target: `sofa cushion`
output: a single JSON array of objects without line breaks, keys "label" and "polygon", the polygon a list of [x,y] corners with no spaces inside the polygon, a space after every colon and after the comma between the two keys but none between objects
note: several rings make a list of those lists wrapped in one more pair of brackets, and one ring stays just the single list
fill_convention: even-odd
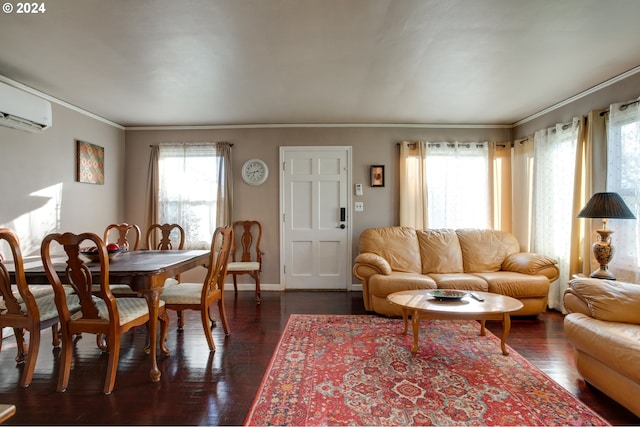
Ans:
[{"label": "sofa cushion", "polygon": [[359,241],[359,253],[370,252],[376,254],[387,260],[392,270],[402,272],[411,272],[420,273],[421,269],[420,252],[415,229],[408,227],[382,227],[366,229],[361,233]]},{"label": "sofa cushion", "polygon": [[605,321],[592,318],[582,313],[571,313],[565,316],[564,327],[567,338],[577,350],[584,352],[623,375],[640,383],[640,369],[638,369],[638,356],[640,352],[640,325]]},{"label": "sofa cushion", "polygon": [[588,315],[597,319],[614,322],[620,322],[640,324],[640,285],[633,284],[620,281],[616,281],[586,278],[570,280],[568,289],[565,292],[565,299],[567,299],[567,294],[575,296],[579,300],[583,302],[588,309]]},{"label": "sofa cushion", "polygon": [[472,274],[462,273],[438,274],[432,273],[428,275],[436,282],[439,289],[454,289],[463,290],[484,291],[488,291],[488,283],[483,279]]},{"label": "sofa cushion", "polygon": [[389,275],[383,275],[377,274],[370,277],[368,283],[369,293],[376,296],[383,298],[394,292],[405,290],[436,289],[437,287],[435,281],[428,276],[413,273],[393,272]]},{"label": "sofa cushion", "polygon": [[417,237],[420,249],[420,254],[422,265],[422,274],[437,273],[463,273],[463,266],[462,253],[455,230],[447,229],[427,229],[425,230],[416,230]]},{"label": "sofa cushion", "polygon": [[498,272],[477,273],[473,273],[473,275],[480,277],[488,282],[488,292],[510,296],[516,298],[543,297],[547,295],[549,290],[549,283],[547,278],[542,275],[529,275],[515,272],[497,271]]},{"label": "sofa cushion", "polygon": [[464,272],[470,273],[481,272],[492,272],[500,270],[503,262],[509,255],[520,251],[519,243],[514,235],[501,231],[496,230],[474,229],[458,229],[456,232],[458,236],[463,257],[463,264]]}]

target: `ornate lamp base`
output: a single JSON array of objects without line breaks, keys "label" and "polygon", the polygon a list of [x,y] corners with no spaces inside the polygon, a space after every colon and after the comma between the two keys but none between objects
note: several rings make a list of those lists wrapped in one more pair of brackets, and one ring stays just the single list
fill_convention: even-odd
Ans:
[{"label": "ornate lamp base", "polygon": [[604,265],[606,266],[600,266],[600,268],[591,273],[590,276],[592,278],[603,279],[612,280],[616,280],[616,277],[608,270],[608,266]]},{"label": "ornate lamp base", "polygon": [[600,265],[599,269],[591,273],[590,277],[595,278],[602,279],[615,280],[616,278],[608,269],[608,264],[614,256],[614,247],[611,243],[611,234],[615,233],[611,229],[604,229],[596,230],[600,237],[600,240],[593,244],[592,248],[595,258]]}]

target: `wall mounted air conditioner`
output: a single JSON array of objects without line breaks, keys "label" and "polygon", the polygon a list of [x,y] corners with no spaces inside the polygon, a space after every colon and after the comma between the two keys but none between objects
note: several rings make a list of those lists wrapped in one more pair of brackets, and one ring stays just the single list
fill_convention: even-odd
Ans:
[{"label": "wall mounted air conditioner", "polygon": [[41,132],[48,128],[52,125],[52,111],[50,102],[38,96],[0,82],[0,125],[33,133]]}]

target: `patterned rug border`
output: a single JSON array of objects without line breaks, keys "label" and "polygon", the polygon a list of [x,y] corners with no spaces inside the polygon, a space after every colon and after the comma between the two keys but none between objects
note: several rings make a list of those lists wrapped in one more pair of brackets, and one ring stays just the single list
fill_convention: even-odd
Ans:
[{"label": "patterned rug border", "polygon": [[[304,321],[328,323],[333,319],[357,318],[359,321],[373,319],[387,323],[397,323],[399,336],[400,332],[402,319],[394,318],[389,318],[373,315],[343,315],[321,314],[291,314],[287,321],[269,362],[246,417],[243,425],[257,425],[250,423],[255,422],[254,418],[257,406],[266,391],[265,387],[270,380],[269,376],[278,360],[281,352],[286,350],[282,346],[288,338],[291,329],[297,322]],[[597,421],[593,425],[610,425],[606,420],[558,383],[541,369],[521,355],[507,344],[510,355],[502,357],[511,357],[526,368],[536,373],[550,383],[552,388],[559,388],[563,393],[564,401],[571,401],[575,407],[581,408],[588,413]],[[495,344],[496,352],[501,354],[500,345],[500,339],[487,329],[486,336],[481,338],[491,340]],[[477,322],[470,320],[454,320],[462,324],[477,324]],[[421,330],[420,338],[422,343],[423,335]]]}]

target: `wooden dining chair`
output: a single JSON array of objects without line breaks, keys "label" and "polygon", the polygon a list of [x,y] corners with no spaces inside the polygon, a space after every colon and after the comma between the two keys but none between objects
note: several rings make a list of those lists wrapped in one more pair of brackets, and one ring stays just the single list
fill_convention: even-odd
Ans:
[{"label": "wooden dining chair", "polygon": [[[117,238],[113,242],[118,244],[120,248],[126,251],[133,250],[138,250],[142,236],[141,231],[139,226],[135,224],[121,223],[114,223],[107,226],[105,229],[103,239],[106,246],[113,240],[110,240],[111,235],[117,231]],[[115,297],[136,297],[138,293],[129,286],[125,284],[111,284],[111,291]],[[98,292],[100,288],[98,284],[94,284],[93,292]]]},{"label": "wooden dining chair", "polygon": [[247,274],[251,276],[255,282],[255,293],[257,303],[260,303],[260,275],[262,268],[262,256],[265,254],[260,250],[260,245],[262,237],[262,228],[260,222],[251,220],[253,221],[237,221],[233,223],[234,236],[234,242],[231,253],[231,259],[228,264],[227,273],[233,276],[234,291],[237,293],[237,276]]},{"label": "wooden dining chair", "polygon": [[[146,241],[148,249],[159,250],[182,250],[184,247],[186,236],[184,228],[178,224],[166,224],[152,224],[148,229],[146,233]],[[177,241],[177,245],[173,244]]]},{"label": "wooden dining chair", "polygon": [[138,225],[125,223],[114,224],[116,223],[108,225],[105,229],[103,239],[106,245],[111,242],[110,235],[114,231],[118,232],[117,238],[115,241],[119,246],[121,248],[125,250],[138,250],[141,237],[141,231]]},{"label": "wooden dining chair", "polygon": [[[0,331],[5,327],[13,328],[17,346],[16,362],[20,364],[25,363],[20,382],[21,387],[28,387],[32,381],[39,349],[42,329],[52,327],[52,345],[57,348],[60,344],[58,329],[59,320],[54,297],[53,288],[49,285],[38,285],[28,286],[25,277],[23,259],[17,235],[10,228],[0,228],[0,241],[5,241],[11,251],[15,277],[15,286],[11,283],[9,271],[5,265],[3,257],[0,257],[0,293],[2,301],[0,303]],[[72,314],[79,310],[79,298],[75,295],[70,295],[70,289],[66,286],[63,290],[65,300]],[[25,344],[24,335],[25,330],[29,335],[29,345]],[[0,334],[0,350],[2,342]]]},{"label": "wooden dining chair", "polygon": [[233,238],[233,231],[230,226],[216,228],[213,236],[207,273],[203,283],[182,283],[164,289],[160,297],[165,303],[167,309],[179,311],[188,310],[200,311],[202,326],[210,351],[215,351],[215,346],[211,331],[212,327],[215,323],[211,311],[211,305],[216,301],[218,305],[219,314],[226,336],[230,333],[224,307],[224,282],[230,250]]},{"label": "wooden dining chair", "polygon": [[[108,254],[104,242],[98,235],[91,233],[74,234],[69,232],[63,234],[57,233],[46,236],[41,244],[41,254],[46,274],[55,291],[55,298],[61,325],[62,346],[57,391],[66,391],[68,384],[72,359],[73,343],[72,338],[74,334],[89,333],[105,337],[109,357],[103,390],[104,394],[110,394],[114,387],[120,351],[121,335],[134,327],[146,324],[149,320],[149,310],[146,300],[142,298],[115,298],[111,292],[109,284],[109,267]],[[99,262],[98,280],[102,291],[96,294],[92,293],[93,278],[92,274],[80,254],[80,245],[87,242],[98,248]],[[63,294],[63,282],[69,283],[79,297],[81,307],[79,312],[73,316]],[[64,278],[61,278],[54,264],[51,253],[58,250],[58,246],[63,248],[67,258]],[[167,335],[168,319],[163,301],[160,301],[159,318],[161,322],[161,349],[167,353],[163,343]]]},{"label": "wooden dining chair", "polygon": [[[152,224],[147,230],[145,238],[148,249],[161,250],[183,250],[186,238],[186,234],[184,228],[178,224]],[[180,283],[180,275],[176,275],[175,277],[166,279],[164,286],[166,288]],[[184,326],[184,322],[181,311],[177,311],[179,329]],[[174,242],[178,244],[174,247]]]}]

